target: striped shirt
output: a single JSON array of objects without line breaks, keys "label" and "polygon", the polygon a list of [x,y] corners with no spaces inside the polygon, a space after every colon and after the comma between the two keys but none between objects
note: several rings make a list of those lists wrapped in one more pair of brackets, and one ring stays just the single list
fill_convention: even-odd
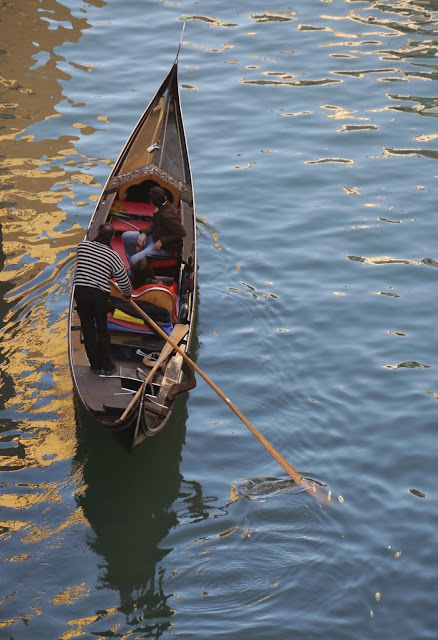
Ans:
[{"label": "striped shirt", "polygon": [[108,293],[110,292],[110,281],[113,277],[117,282],[124,295],[131,296],[132,287],[124,265],[120,257],[113,249],[106,245],[99,242],[85,240],[79,243],[77,250],[77,265],[74,280],[74,285],[96,288]]}]

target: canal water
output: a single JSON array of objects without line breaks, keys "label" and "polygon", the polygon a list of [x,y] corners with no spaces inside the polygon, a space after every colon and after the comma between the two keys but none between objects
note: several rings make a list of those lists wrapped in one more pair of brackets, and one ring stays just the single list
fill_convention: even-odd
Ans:
[{"label": "canal water", "polygon": [[[438,3],[431,1],[298,0],[294,3],[143,0],[16,0],[3,3],[1,15],[0,74],[0,282],[1,374],[0,397],[0,637],[6,640],[188,638],[247,640],[295,639],[304,640],[434,640],[438,635],[437,591],[438,497],[438,341],[435,321],[438,311],[437,179],[438,175]],[[77,243],[82,239],[103,184],[128,135],[173,63],[184,22],[185,26],[179,59],[181,96],[193,171],[198,219],[199,299],[193,356],[201,368],[294,467],[332,496],[329,506],[296,486],[248,429],[200,377],[197,388],[181,397],[167,430],[130,452],[84,414],[74,399],[67,358],[67,310]]]}]

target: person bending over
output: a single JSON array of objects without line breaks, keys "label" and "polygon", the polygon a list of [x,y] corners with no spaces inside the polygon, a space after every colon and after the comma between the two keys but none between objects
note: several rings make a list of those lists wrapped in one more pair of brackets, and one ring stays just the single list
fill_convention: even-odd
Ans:
[{"label": "person bending over", "polygon": [[118,254],[111,248],[110,244],[115,232],[112,224],[106,223],[99,226],[97,236],[93,241],[85,240],[79,243],[77,250],[77,262],[74,280],[74,295],[81,324],[85,348],[92,372],[99,374],[102,369],[105,376],[116,372],[116,368],[111,355],[110,336],[107,324],[107,318],[111,279],[115,278],[125,298],[131,298],[132,287],[124,265]]}]

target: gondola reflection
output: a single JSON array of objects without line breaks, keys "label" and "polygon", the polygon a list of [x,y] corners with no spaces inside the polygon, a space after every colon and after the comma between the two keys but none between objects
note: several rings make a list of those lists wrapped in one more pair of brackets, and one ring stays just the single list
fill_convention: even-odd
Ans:
[{"label": "gondola reflection", "polygon": [[130,451],[123,447],[114,435],[95,423],[77,403],[76,410],[77,432],[77,450],[74,463],[82,469],[84,488],[76,498],[93,531],[88,541],[89,547],[101,557],[98,588],[117,590],[120,595],[120,611],[124,614],[129,625],[135,625],[137,629],[154,627],[154,637],[159,637],[171,624],[172,612],[167,602],[171,594],[165,592],[165,570],[160,563],[171,550],[161,545],[170,530],[178,524],[178,518],[173,506],[181,491],[180,459],[185,437],[187,414],[186,403],[180,402],[172,419],[161,434],[149,439],[136,449]]}]

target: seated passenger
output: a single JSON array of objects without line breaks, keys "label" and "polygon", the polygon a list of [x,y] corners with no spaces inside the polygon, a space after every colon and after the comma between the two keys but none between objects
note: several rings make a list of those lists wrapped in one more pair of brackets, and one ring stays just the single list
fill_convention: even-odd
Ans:
[{"label": "seated passenger", "polygon": [[160,276],[157,278],[150,264],[145,258],[135,263],[129,271],[132,287],[135,290],[149,284],[155,284],[168,286],[170,287],[174,282],[174,278],[167,276]]},{"label": "seated passenger", "polygon": [[170,256],[181,248],[183,239],[186,234],[175,209],[168,201],[164,190],[160,187],[153,187],[149,192],[150,201],[156,206],[155,210],[153,220],[150,226],[137,232],[138,231],[125,231],[122,236],[125,252],[131,267],[140,260],[153,256]]},{"label": "seated passenger", "polygon": [[145,259],[141,259],[136,262],[132,265],[130,277],[133,290],[139,289],[139,288],[149,284],[157,284],[161,283],[155,276],[154,272],[149,262]]}]

